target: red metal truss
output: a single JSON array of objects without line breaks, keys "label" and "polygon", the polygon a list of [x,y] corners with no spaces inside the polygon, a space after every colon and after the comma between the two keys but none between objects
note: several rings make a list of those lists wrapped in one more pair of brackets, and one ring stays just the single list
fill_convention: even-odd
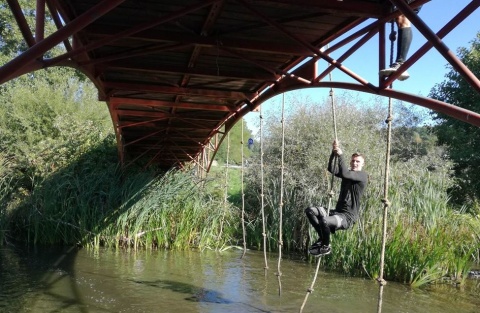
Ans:
[{"label": "red metal truss", "polygon": [[[378,70],[386,66],[386,25],[397,15],[403,12],[426,39],[426,43],[411,55],[401,68],[406,70],[432,49],[436,49],[469,84],[475,91],[480,92],[480,80],[451,52],[442,39],[480,6],[480,0],[473,0],[435,34],[412,9],[429,1],[417,0],[408,5],[402,0],[254,0],[183,0],[169,1],[147,0],[37,0],[35,25],[29,25],[17,0],[6,0],[28,49],[0,68],[0,84],[27,73],[53,66],[68,66],[84,72],[98,88],[99,98],[108,104],[115,131],[120,161],[124,166],[142,159],[146,166],[153,164],[168,168],[194,162],[207,171],[210,164],[202,165],[202,160],[211,161],[227,133],[241,118],[275,95],[292,90],[306,88],[339,88],[370,93],[402,100],[440,112],[476,126],[480,126],[480,114],[446,103],[389,88],[399,75],[380,77],[376,85],[346,66],[350,57],[371,40],[378,40]],[[324,81],[334,69],[345,73],[351,81]],[[45,33],[45,21],[53,21],[58,30],[50,34]],[[64,52],[47,59],[47,52],[61,45]],[[346,49],[336,60],[330,56],[340,49]],[[328,65],[319,73],[320,60]],[[391,11],[392,5],[397,7],[398,11]]]}]

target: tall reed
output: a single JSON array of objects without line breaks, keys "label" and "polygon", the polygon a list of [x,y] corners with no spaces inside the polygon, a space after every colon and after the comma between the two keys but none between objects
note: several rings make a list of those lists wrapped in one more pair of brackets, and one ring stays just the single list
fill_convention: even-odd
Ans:
[{"label": "tall reed", "polygon": [[[440,280],[447,276],[462,282],[472,262],[478,262],[480,222],[470,215],[455,211],[450,205],[446,190],[454,184],[449,175],[450,164],[441,154],[440,148],[425,155],[413,155],[406,159],[392,158],[388,197],[393,206],[389,208],[384,278],[418,286]],[[379,120],[379,110],[359,109],[355,106],[344,105],[339,116],[339,137],[350,140],[341,144],[345,151],[361,151],[366,155],[366,170],[369,174],[369,183],[362,200],[363,209],[360,220],[350,229],[336,232],[332,237],[332,254],[322,260],[324,267],[345,273],[376,278],[379,274],[380,254],[382,240],[383,192],[385,138]],[[305,252],[308,244],[318,236],[308,224],[303,211],[307,205],[327,205],[330,176],[325,169],[331,147],[328,114],[323,106],[313,107],[298,105],[288,125],[285,143],[285,160],[284,227],[285,231],[284,246],[287,250]],[[279,193],[278,187],[279,151],[280,147],[278,121],[273,121],[265,139],[265,193],[268,248],[273,251],[277,247],[274,243],[278,235],[278,217],[275,209],[278,205]],[[259,203],[260,195],[258,171],[252,165],[246,175],[249,230],[250,245],[260,248],[262,232]],[[336,187],[333,205],[335,205],[338,187]]]},{"label": "tall reed", "polygon": [[[423,176],[412,176],[415,184],[410,185],[405,181],[406,190],[393,185],[390,200],[393,205],[389,208],[384,277],[388,280],[393,280],[403,282],[413,286],[419,286],[429,283],[439,281],[448,276],[458,282],[463,282],[466,277],[472,262],[478,261],[473,255],[480,247],[480,222],[470,216],[456,212],[448,208],[448,198],[436,187],[437,177],[431,177],[426,171]],[[330,257],[324,259],[324,265],[329,268],[354,275],[366,275],[373,278],[378,277],[379,272],[382,226],[382,205],[378,199],[368,197],[366,201],[366,210],[357,224],[350,230],[339,232],[333,236],[332,244],[334,251]]]},{"label": "tall reed", "polygon": [[223,238],[218,238],[221,201],[210,194],[204,184],[188,172],[174,170],[158,175],[151,171],[134,171],[124,172],[114,163],[105,162],[100,168],[88,158],[62,170],[36,186],[32,194],[17,209],[13,210],[10,222],[10,233],[18,239],[37,244],[76,244],[92,246],[106,245],[115,247],[140,248],[187,248],[191,247],[219,249],[232,244],[237,225],[235,221],[238,211],[232,207],[227,211],[225,228]]}]

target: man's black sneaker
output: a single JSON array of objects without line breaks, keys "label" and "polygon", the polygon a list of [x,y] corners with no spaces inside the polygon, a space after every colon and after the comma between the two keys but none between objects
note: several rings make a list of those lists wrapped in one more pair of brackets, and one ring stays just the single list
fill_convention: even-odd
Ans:
[{"label": "man's black sneaker", "polygon": [[327,255],[331,253],[331,246],[329,245],[323,245],[319,246],[313,246],[309,249],[309,253],[312,255],[317,256]]},{"label": "man's black sneaker", "polygon": [[314,243],[313,243],[309,249],[311,249],[315,247],[319,247],[323,245],[322,244],[321,239],[319,239]]}]

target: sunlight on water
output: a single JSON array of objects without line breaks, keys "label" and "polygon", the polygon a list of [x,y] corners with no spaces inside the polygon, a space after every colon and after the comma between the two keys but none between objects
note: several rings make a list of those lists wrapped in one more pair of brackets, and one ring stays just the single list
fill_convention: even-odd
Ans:
[{"label": "sunlight on water", "polygon": [[[299,258],[283,258],[282,263],[282,292],[280,296],[276,272],[276,255],[269,256],[270,268],[265,276],[263,254],[250,250],[242,260],[240,251],[215,252],[181,251],[154,251],[131,253],[126,251],[73,249],[57,250],[49,248],[26,251],[5,248],[0,250],[0,312],[229,312],[298,312],[313,278],[316,264],[310,264]],[[439,313],[480,312],[480,288],[478,281],[469,281],[469,285],[461,289],[445,285],[433,288],[413,290],[401,284],[389,283],[384,290],[382,312],[415,313]],[[320,270],[316,285],[302,312],[377,312],[378,286],[374,281],[337,275]]]}]

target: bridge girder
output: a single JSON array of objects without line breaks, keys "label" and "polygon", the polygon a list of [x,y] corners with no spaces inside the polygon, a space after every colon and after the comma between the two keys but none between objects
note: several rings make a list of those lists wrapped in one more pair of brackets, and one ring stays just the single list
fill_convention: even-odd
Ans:
[{"label": "bridge girder", "polygon": [[[427,40],[402,66],[400,70],[406,70],[425,55],[431,49],[436,49],[476,92],[480,92],[480,80],[451,52],[442,39],[480,6],[480,0],[473,0],[435,34],[412,9],[429,1],[417,0],[408,5],[401,0],[357,0],[341,1],[265,0],[253,2],[242,0],[207,0],[203,1],[177,0],[174,4],[156,1],[106,0],[94,3],[80,0],[37,0],[37,16],[33,27],[29,26],[17,0],[6,0],[28,47],[26,51],[0,67],[0,84],[27,73],[52,66],[69,66],[84,72],[98,88],[100,99],[106,101],[111,114],[117,139],[120,161],[125,164],[140,157],[147,157],[149,164],[158,163],[167,167],[178,166],[186,162],[208,159],[208,168],[225,136],[236,122],[267,100],[281,93],[304,88],[336,88],[369,93],[405,101],[437,111],[476,126],[480,126],[480,114],[454,105],[389,88],[401,71],[388,77],[379,77],[378,82],[370,82],[346,66],[350,57],[373,38],[378,38],[378,69],[386,66],[386,24],[400,13],[406,15]],[[330,81],[324,80],[334,70],[341,71],[354,82]],[[65,52],[53,57],[44,57],[48,51],[62,43]],[[50,18],[59,29],[45,37],[45,23]],[[335,59],[330,55],[350,44],[344,53]],[[318,74],[320,61],[327,63],[326,68]],[[398,11],[390,12],[390,4],[396,5]],[[343,39],[330,46],[331,41],[339,38]]]}]

